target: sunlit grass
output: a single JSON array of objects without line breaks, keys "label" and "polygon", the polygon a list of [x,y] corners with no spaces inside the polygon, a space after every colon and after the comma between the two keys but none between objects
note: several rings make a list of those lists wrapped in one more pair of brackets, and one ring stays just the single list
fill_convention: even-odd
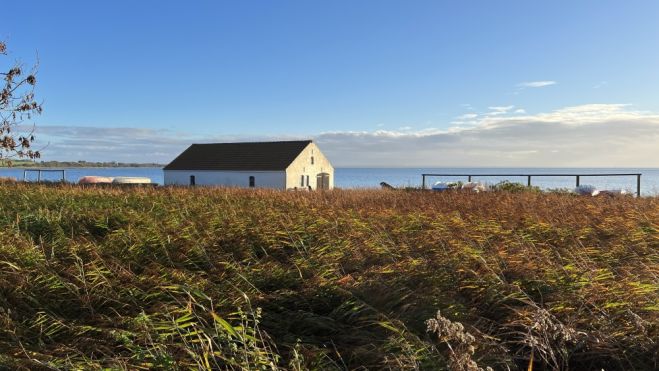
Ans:
[{"label": "sunlit grass", "polygon": [[[526,368],[533,352],[536,366],[581,369],[653,369],[656,365],[659,311],[659,204],[657,198],[589,198],[532,192],[475,194],[386,191],[337,191],[321,193],[199,188],[81,188],[69,186],[33,186],[5,184],[0,189],[0,363],[11,368],[226,369],[353,369],[357,368],[436,369],[455,365],[456,349],[475,347],[469,358],[481,366]],[[428,333],[426,321],[437,316],[439,324],[461,323],[474,342],[459,347],[449,334]]]}]

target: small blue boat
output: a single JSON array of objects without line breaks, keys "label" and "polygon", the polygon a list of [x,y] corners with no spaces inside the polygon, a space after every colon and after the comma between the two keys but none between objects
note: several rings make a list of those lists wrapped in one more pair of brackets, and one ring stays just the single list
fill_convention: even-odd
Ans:
[{"label": "small blue boat", "polygon": [[451,189],[451,188],[448,183],[442,182],[437,182],[433,184],[431,188],[434,191],[445,191]]}]

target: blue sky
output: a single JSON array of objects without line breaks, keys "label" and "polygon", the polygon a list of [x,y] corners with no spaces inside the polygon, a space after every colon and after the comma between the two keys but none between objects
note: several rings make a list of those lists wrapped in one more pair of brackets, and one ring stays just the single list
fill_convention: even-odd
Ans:
[{"label": "blue sky", "polygon": [[[659,108],[659,2],[655,1],[288,1],[153,1],[60,1],[4,2],[0,38],[6,42],[12,57],[30,65],[38,54],[40,62],[37,95],[44,100],[45,113],[36,120],[38,139],[50,142],[45,158],[69,159],[128,160],[138,154],[130,146],[143,146],[139,160],[167,161],[189,142],[312,137],[325,144],[341,166],[383,166],[416,148],[425,155],[409,156],[396,165],[440,166],[426,157],[444,149],[445,137],[458,138],[464,151],[481,151],[485,154],[462,163],[459,147],[447,165],[501,166],[520,165],[600,165],[601,159],[573,161],[581,153],[563,149],[564,159],[538,143],[532,148],[533,137],[507,138],[527,145],[523,149],[498,147],[496,134],[487,142],[493,124],[499,129],[504,118],[520,125],[552,117],[559,143],[565,122],[562,112],[584,112],[598,117],[597,123],[624,120],[616,128],[641,120],[643,127],[615,145],[624,146],[638,138],[648,150],[617,165],[659,166],[646,157],[659,154],[647,137],[659,140],[659,126],[655,125]],[[358,146],[364,143],[371,148],[368,153],[355,149],[355,156],[343,157],[346,135]],[[544,151],[541,158],[509,160],[514,151]],[[411,142],[397,153],[390,151],[390,142]],[[481,142],[468,141],[479,130]],[[592,139],[609,143],[609,137]]]}]

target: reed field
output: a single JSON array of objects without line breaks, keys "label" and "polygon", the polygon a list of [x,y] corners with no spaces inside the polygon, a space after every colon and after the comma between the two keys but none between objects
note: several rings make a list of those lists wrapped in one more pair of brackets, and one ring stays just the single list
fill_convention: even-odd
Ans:
[{"label": "reed field", "polygon": [[129,188],[2,184],[0,190],[0,369],[48,370],[53,369],[187,369],[378,370],[382,369],[461,370],[544,370],[561,369],[650,370],[659,368],[659,197],[591,197],[535,192],[489,192],[483,193],[364,190],[337,190],[329,192],[293,192],[207,188]]}]

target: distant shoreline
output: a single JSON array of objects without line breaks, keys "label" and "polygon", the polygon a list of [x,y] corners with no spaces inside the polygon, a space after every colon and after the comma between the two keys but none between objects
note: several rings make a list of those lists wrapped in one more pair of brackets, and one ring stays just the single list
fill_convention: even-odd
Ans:
[{"label": "distant shoreline", "polygon": [[141,166],[28,166],[20,165],[18,166],[0,166],[0,169],[57,169],[57,170],[61,169],[65,170],[70,169],[93,169],[122,168],[162,168],[166,165],[159,165],[147,166],[149,165]]},{"label": "distant shoreline", "polygon": [[75,162],[57,161],[36,162],[20,160],[12,161],[10,166],[5,162],[0,163],[0,168],[12,169],[21,168],[159,168],[163,167],[166,165],[155,163],[130,163],[108,162],[95,162],[79,161]]}]

